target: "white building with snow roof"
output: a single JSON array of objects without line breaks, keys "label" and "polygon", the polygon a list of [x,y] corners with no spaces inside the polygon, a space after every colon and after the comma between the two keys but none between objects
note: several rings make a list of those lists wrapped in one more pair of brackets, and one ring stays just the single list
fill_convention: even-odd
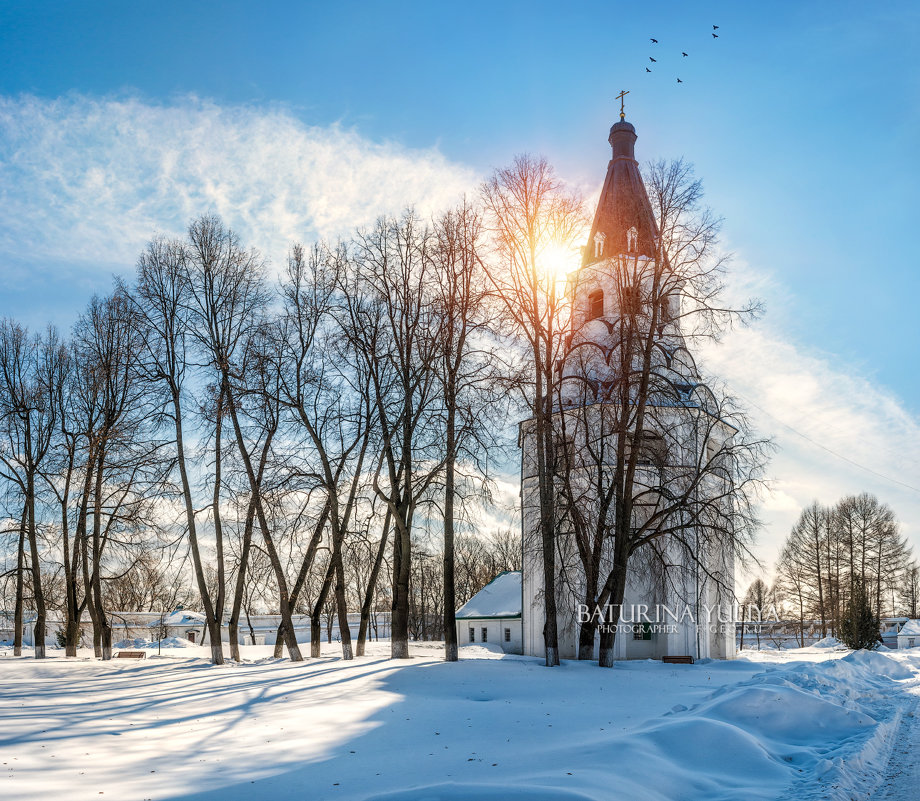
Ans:
[{"label": "white building with snow roof", "polygon": [[920,620],[914,619],[909,619],[903,625],[898,632],[897,637],[897,645],[898,649],[920,647]]},{"label": "white building with snow roof", "polygon": [[499,645],[506,653],[523,654],[522,627],[522,573],[518,571],[506,571],[497,576],[456,612],[459,645],[486,643]]},{"label": "white building with snow roof", "polygon": [[[158,631],[160,636],[164,638],[175,637],[183,638],[193,643],[200,644],[204,642],[206,631],[206,619],[203,614],[189,610],[178,609],[150,623],[148,628]],[[155,632],[154,639],[158,636]]]}]

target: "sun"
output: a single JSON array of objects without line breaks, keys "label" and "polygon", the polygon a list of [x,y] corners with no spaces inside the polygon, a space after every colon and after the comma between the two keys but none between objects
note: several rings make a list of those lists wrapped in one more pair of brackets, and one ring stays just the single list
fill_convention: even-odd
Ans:
[{"label": "sun", "polygon": [[557,281],[564,280],[567,274],[578,266],[578,254],[576,248],[555,241],[549,243],[542,248],[537,260],[539,270],[547,276]]}]

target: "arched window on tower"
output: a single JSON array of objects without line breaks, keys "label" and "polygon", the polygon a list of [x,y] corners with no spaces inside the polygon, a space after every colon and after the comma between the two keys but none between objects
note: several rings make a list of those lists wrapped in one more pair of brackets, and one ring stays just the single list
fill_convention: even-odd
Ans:
[{"label": "arched window on tower", "polygon": [[595,250],[594,257],[598,258],[602,257],[604,252],[604,244],[607,236],[602,232],[597,232],[594,237]]},{"label": "arched window on tower", "polygon": [[598,319],[604,316],[604,294],[602,290],[598,289],[591,292],[588,296],[588,320]]},{"label": "arched window on tower", "polygon": [[627,231],[627,252],[631,254],[636,253],[638,249],[638,233],[636,227],[634,226]]}]

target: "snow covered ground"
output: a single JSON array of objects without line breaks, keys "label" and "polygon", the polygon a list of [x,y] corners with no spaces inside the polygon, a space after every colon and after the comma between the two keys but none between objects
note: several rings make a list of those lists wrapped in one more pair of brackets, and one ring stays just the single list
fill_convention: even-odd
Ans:
[{"label": "snow covered ground", "polygon": [[324,647],[324,658],[297,664],[271,658],[271,646],[243,647],[244,663],[212,667],[201,647],[168,648],[143,660],[67,660],[56,650],[47,661],[11,657],[10,648],[0,650],[0,799],[193,799],[203,801],[306,799],[401,801],[629,799],[635,801],[876,798],[900,801],[917,798],[919,728],[912,715],[920,697],[920,657],[900,652],[854,653],[829,647],[747,653],[735,661],[668,666],[654,661],[619,663],[612,671],[570,661],[551,671],[532,658],[502,655],[486,646],[464,647],[460,664],[443,664],[439,645],[415,645],[412,660],[395,664],[385,658],[388,644],[371,644],[371,655],[345,664],[334,646]]}]

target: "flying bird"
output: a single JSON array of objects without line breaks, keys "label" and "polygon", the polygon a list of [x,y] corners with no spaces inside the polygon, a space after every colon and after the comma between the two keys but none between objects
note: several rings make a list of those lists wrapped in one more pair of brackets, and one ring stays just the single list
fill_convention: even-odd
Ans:
[{"label": "flying bird", "polygon": [[719,29],[719,26],[717,25],[713,25],[713,30],[715,30]]},{"label": "flying bird", "polygon": [[716,33],[712,33],[712,37],[715,38],[719,38],[717,34]]},{"label": "flying bird", "polygon": [[677,78],[677,83],[683,83],[683,81],[679,78]]},{"label": "flying bird", "polygon": [[654,38],[650,38],[650,41],[653,43],[658,43],[658,40]]},{"label": "flying bird", "polygon": [[682,52],[682,56],[685,57],[689,56],[688,55],[686,52]]},{"label": "flying bird", "polygon": [[655,58],[649,57],[651,62],[656,63],[657,63]]},{"label": "flying bird", "polygon": [[645,68],[647,73],[651,73],[651,70],[647,67]]}]

